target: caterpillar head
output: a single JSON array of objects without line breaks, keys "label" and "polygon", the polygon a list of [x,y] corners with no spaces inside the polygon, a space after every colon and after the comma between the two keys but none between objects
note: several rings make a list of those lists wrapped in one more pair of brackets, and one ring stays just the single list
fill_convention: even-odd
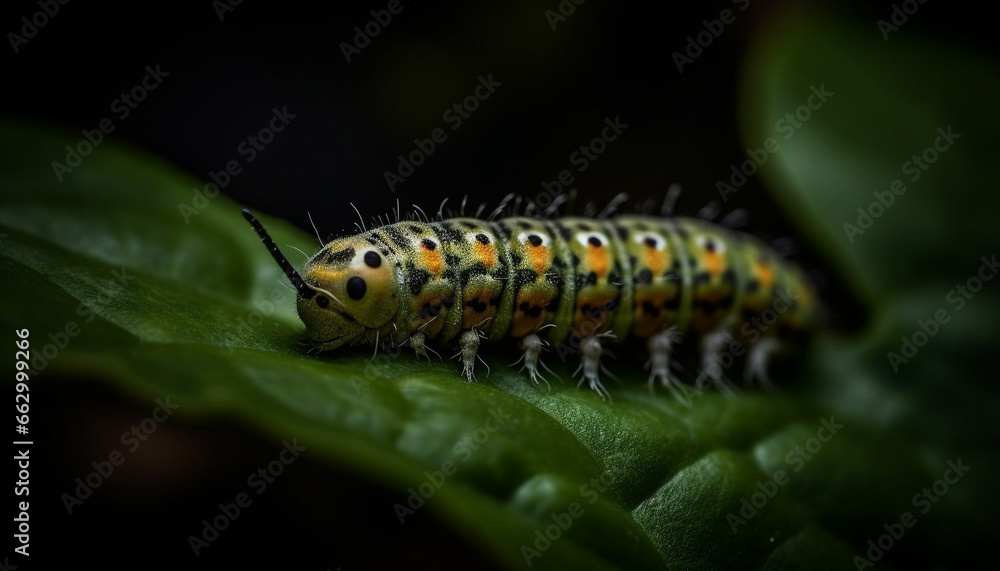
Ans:
[{"label": "caterpillar head", "polygon": [[398,285],[393,265],[367,241],[357,236],[332,241],[306,263],[300,276],[281,253],[261,224],[247,210],[243,210],[243,215],[255,229],[265,245],[298,292],[297,305],[298,313],[306,327],[306,333],[313,345],[324,350],[333,349],[349,342],[361,339],[367,330],[378,329],[390,321],[398,309]]}]

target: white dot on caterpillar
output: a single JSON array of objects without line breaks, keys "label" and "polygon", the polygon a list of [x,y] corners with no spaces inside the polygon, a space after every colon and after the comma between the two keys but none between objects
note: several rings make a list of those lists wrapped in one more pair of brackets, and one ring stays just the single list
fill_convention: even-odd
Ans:
[{"label": "white dot on caterpillar", "polygon": [[634,241],[639,244],[643,244],[649,246],[658,251],[663,251],[666,247],[666,240],[662,237],[655,234],[639,232],[634,235]]},{"label": "white dot on caterpillar", "polygon": [[726,246],[724,242],[705,235],[697,235],[695,238],[695,244],[699,247],[708,251],[723,254],[726,250]]},{"label": "white dot on caterpillar", "polygon": [[584,247],[591,245],[598,247],[605,245],[609,243],[608,238],[603,233],[587,232],[581,232],[576,237],[577,241]]},{"label": "white dot on caterpillar", "polygon": [[551,241],[548,235],[540,232],[523,232],[518,234],[517,239],[522,244],[536,247],[540,246],[544,247],[548,247]]}]

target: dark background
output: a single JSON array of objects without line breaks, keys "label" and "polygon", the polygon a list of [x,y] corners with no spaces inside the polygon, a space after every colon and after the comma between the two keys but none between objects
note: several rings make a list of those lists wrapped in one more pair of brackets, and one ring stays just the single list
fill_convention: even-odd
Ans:
[{"label": "dark background", "polygon": [[[542,180],[554,180],[575,149],[599,134],[605,117],[619,116],[630,127],[574,183],[582,203],[592,199],[600,208],[618,192],[628,192],[635,203],[661,198],[672,181],[686,188],[678,211],[692,215],[717,195],[714,183],[745,157],[738,131],[737,102],[742,61],[766,24],[790,10],[803,10],[819,18],[852,20],[877,35],[876,19],[889,17],[891,2],[752,3],[680,74],[670,56],[732,2],[668,5],[588,0],[553,31],[543,12],[557,9],[557,0],[436,4],[402,1],[403,10],[348,64],[340,48],[387,2],[282,3],[245,0],[220,19],[210,1],[193,6],[69,2],[15,54],[7,43],[4,56],[6,117],[80,132],[111,116],[117,128],[107,139],[160,156],[204,184],[231,159],[244,167],[223,193],[256,211],[284,218],[309,232],[308,211],[324,236],[351,232],[357,216],[347,203],[353,202],[367,219],[415,202],[431,213],[441,201],[494,204],[508,192],[537,195]],[[275,458],[281,446],[226,424],[160,424],[166,436],[153,438],[71,517],[57,498],[117,444],[120,432],[148,415],[151,409],[93,383],[34,388],[48,433],[35,435],[39,457],[32,562],[60,557],[106,567],[151,568],[252,562],[256,568],[288,561],[305,570],[409,564],[455,567],[477,563],[479,554],[423,511],[401,528],[390,507],[402,498],[307,458],[296,463],[196,560],[185,538],[242,490],[248,474]],[[995,23],[962,7],[932,1],[923,5],[898,34],[961,47],[995,58]],[[754,177],[727,205],[748,207],[753,229],[765,237],[796,236]],[[449,136],[415,173],[391,192],[382,175],[438,126]],[[297,117],[249,164],[237,150],[239,143],[267,125],[273,108],[286,108]],[[442,111],[472,94],[482,74],[503,83],[455,132],[442,119]],[[109,109],[113,101],[142,80],[147,64],[170,74],[124,121]],[[21,19],[40,10],[35,2],[13,2],[4,6],[3,31],[20,33]],[[848,325],[864,318],[832,287],[826,294]],[[823,267],[805,243],[798,252],[805,267]]]}]

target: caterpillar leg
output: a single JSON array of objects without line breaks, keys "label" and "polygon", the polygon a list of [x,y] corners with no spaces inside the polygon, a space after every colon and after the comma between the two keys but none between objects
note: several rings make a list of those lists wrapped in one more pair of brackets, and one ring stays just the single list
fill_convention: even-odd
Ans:
[{"label": "caterpillar leg", "polygon": [[546,385],[550,389],[551,388],[549,383],[540,372],[538,366],[540,365],[551,373],[552,371],[541,362],[540,355],[545,349],[546,342],[541,339],[537,334],[530,334],[523,338],[520,344],[520,348],[525,351],[518,363],[523,360],[524,364],[520,370],[527,369],[530,379],[538,386],[540,378]]},{"label": "caterpillar leg", "polygon": [[723,349],[732,341],[732,335],[724,328],[720,328],[705,335],[702,341],[702,356],[701,367],[702,371],[698,378],[699,389],[706,388],[701,386],[701,381],[706,375],[712,384],[728,397],[736,397],[729,382],[725,380],[722,364],[722,357]]},{"label": "caterpillar leg", "polygon": [[600,395],[603,400],[611,401],[611,396],[601,383],[599,377],[599,372],[603,371],[611,377],[611,373],[599,363],[603,350],[598,336],[588,336],[583,339],[581,343],[580,350],[582,357],[581,364],[574,373],[574,376],[582,370],[583,374],[577,388],[585,382]]},{"label": "caterpillar leg", "polygon": [[661,385],[669,390],[681,401],[687,403],[689,399],[685,395],[687,389],[670,371],[672,348],[680,342],[680,337],[676,332],[676,328],[672,327],[649,338],[647,345],[650,357],[646,367],[650,369],[649,384],[651,394],[654,388],[654,383],[658,378]]},{"label": "caterpillar leg", "polygon": [[409,341],[411,347],[415,352],[418,358],[423,357],[430,361],[428,354],[427,356],[426,337],[422,331],[416,331],[410,336]]},{"label": "caterpillar leg", "polygon": [[489,367],[477,354],[480,341],[480,333],[474,329],[465,332],[461,335],[459,343],[460,347],[460,351],[454,357],[461,356],[463,367],[461,374],[466,377],[469,382],[479,382],[475,376],[474,371],[475,364],[477,357],[487,369],[487,376],[489,373]]},{"label": "caterpillar leg", "polygon": [[770,379],[767,373],[767,365],[771,358],[781,347],[780,342],[771,336],[760,340],[751,347],[748,354],[744,377],[745,381],[749,383],[755,378],[759,385],[765,389],[771,391],[778,391],[777,388]]}]

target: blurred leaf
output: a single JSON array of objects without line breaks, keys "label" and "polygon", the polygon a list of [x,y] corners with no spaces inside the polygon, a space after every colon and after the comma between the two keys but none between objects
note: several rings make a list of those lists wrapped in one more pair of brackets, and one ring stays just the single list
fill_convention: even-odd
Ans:
[{"label": "blurred leaf", "polygon": [[[924,445],[928,469],[960,456],[976,467],[922,525],[932,527],[951,556],[972,560],[990,550],[986,532],[1000,503],[993,484],[1000,472],[994,452],[1000,441],[995,421],[1000,399],[995,370],[996,315],[1000,314],[1000,289],[990,262],[997,253],[996,211],[1000,210],[994,167],[1000,152],[1000,116],[994,108],[1000,97],[1000,77],[994,64],[940,42],[923,43],[915,30],[904,27],[885,40],[875,24],[860,29],[793,14],[762,30],[746,70],[742,116],[745,143],[754,148],[771,136],[781,144],[760,173],[788,215],[841,272],[833,287],[849,288],[863,295],[873,314],[870,329],[823,347],[810,377],[816,384],[818,396],[833,410],[862,414],[876,425]],[[981,274],[990,277],[975,294],[963,295],[956,288],[975,284]],[[821,104],[814,91],[833,92]],[[798,128],[791,129],[788,114],[797,114]],[[909,501],[899,503],[899,511],[914,508]]]},{"label": "blurred leaf", "polygon": [[[993,110],[1000,95],[1000,78],[995,65],[941,43],[921,43],[904,28],[884,39],[876,26],[858,28],[789,15],[761,31],[755,52],[748,59],[741,114],[747,146],[756,148],[772,137],[780,147],[760,171],[791,219],[842,268],[847,282],[861,288],[867,299],[881,302],[915,287],[952,288],[954,280],[972,273],[982,257],[996,253],[995,213],[1000,205],[1000,195],[985,190],[995,187],[994,167],[1000,152],[1000,115]],[[897,195],[891,188],[896,179],[902,183]]]}]

